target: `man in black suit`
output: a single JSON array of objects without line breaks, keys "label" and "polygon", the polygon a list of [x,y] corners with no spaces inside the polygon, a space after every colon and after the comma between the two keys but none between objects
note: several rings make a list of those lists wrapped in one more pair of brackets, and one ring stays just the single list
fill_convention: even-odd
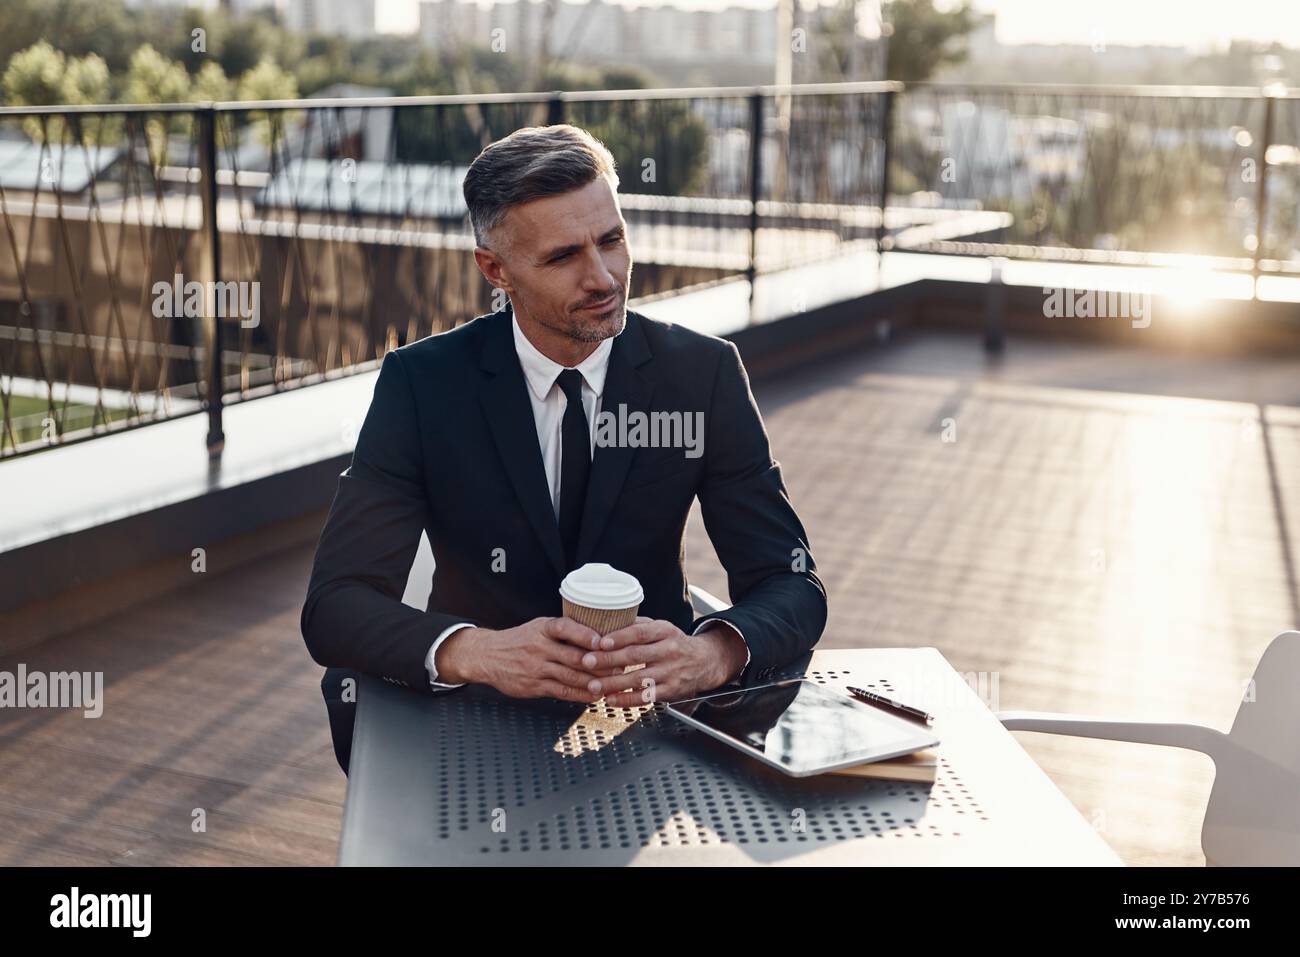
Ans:
[{"label": "man in black suit", "polygon": [[[679,700],[726,685],[762,681],[813,647],[826,623],[826,597],[803,529],[789,499],[736,348],[724,340],[649,319],[625,308],[632,264],[612,157],[604,146],[579,128],[560,125],[522,129],[482,150],[463,182],[482,274],[509,300],[499,311],[387,353],[372,401],[320,538],[300,625],[308,650],[327,669],[323,685],[338,763],[348,769],[357,672],[440,693],[467,683],[485,683],[510,696],[640,705],[648,686],[658,700]],[[558,588],[567,571],[599,561],[636,576],[645,591],[637,623],[604,637],[562,615]],[[728,576],[732,607],[695,621],[683,570],[685,522],[697,496],[708,533]],[[401,598],[423,529],[436,560],[427,612],[404,605]],[[624,678],[626,665],[646,666]]]}]

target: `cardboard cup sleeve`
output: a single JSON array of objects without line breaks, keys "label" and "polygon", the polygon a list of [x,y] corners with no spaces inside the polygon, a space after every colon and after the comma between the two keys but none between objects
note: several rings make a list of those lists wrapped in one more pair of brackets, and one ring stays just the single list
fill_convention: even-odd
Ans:
[{"label": "cardboard cup sleeve", "polygon": [[594,630],[602,636],[635,623],[640,603],[624,609],[594,609],[576,604],[566,598],[562,599],[564,615]]}]

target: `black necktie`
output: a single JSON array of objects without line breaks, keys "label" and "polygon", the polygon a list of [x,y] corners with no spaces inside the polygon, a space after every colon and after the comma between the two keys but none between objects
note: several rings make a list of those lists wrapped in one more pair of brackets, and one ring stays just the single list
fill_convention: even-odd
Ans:
[{"label": "black necktie", "polygon": [[559,525],[568,569],[575,568],[577,548],[591,464],[591,439],[581,395],[582,375],[575,369],[566,369],[559,374],[557,381],[567,400],[561,428],[562,447],[561,452]]}]

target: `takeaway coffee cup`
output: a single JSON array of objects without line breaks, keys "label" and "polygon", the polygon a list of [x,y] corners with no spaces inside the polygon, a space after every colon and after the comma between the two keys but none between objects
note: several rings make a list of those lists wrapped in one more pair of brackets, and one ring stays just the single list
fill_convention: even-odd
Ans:
[{"label": "takeaway coffee cup", "polygon": [[603,563],[589,563],[567,574],[560,586],[564,615],[604,635],[634,623],[643,596],[643,590],[635,577]]}]

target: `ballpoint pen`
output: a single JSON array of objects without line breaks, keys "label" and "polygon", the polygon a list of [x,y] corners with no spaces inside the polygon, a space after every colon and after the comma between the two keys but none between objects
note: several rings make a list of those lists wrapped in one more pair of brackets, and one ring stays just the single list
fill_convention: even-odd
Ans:
[{"label": "ballpoint pen", "polygon": [[893,709],[907,715],[921,720],[928,724],[934,720],[934,716],[919,708],[904,704],[873,692],[850,686],[849,685],[846,689],[857,698],[872,703]]}]

